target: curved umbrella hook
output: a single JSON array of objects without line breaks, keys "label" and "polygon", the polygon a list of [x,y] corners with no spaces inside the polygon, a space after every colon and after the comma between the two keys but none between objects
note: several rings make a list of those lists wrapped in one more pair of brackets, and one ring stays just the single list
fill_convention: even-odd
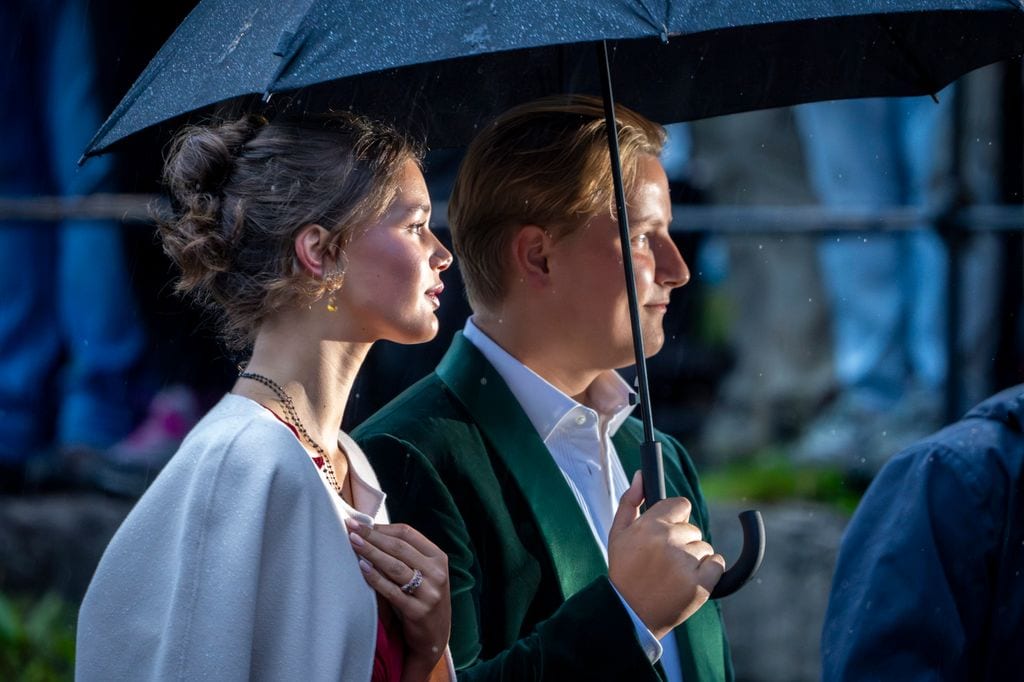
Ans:
[{"label": "curved umbrella hook", "polygon": [[[764,558],[766,543],[766,535],[762,516],[758,510],[745,510],[738,515],[743,532],[743,542],[740,554],[732,566],[725,571],[712,591],[710,598],[717,599],[731,595],[748,582],[758,571]],[[666,497],[661,442],[641,443],[641,468],[643,477],[645,504],[647,508]]]},{"label": "curved umbrella hook", "polygon": [[743,543],[740,555],[731,567],[727,570],[723,574],[710,595],[710,599],[717,599],[728,596],[737,591],[756,574],[763,560],[765,551],[766,541],[763,519],[759,511],[755,510],[745,510],[738,515],[743,531]]}]

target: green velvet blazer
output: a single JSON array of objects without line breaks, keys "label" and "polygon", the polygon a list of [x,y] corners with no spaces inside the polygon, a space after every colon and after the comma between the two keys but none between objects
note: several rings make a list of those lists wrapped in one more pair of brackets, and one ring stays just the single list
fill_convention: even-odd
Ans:
[{"label": "green velvet blazer", "polygon": [[[650,664],[639,643],[630,617],[607,578],[607,565],[583,514],[548,450],[498,373],[473,345],[458,334],[436,371],[405,391],[352,433],[372,463],[386,494],[390,518],[417,528],[448,554],[453,612],[450,648],[461,680],[659,680],[661,668]],[[685,682],[706,682],[733,679],[732,665],[717,603],[709,602],[675,631]],[[692,463],[678,441],[659,433],[664,451],[667,495],[688,497],[694,505],[691,519],[708,538],[708,515]],[[631,417],[612,438],[628,477],[640,467],[639,448],[643,432],[639,421]]]}]

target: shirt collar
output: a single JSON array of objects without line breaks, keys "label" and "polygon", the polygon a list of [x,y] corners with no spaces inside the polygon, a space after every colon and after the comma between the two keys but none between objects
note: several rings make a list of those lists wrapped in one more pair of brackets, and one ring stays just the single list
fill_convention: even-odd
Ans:
[{"label": "shirt collar", "polygon": [[464,338],[475,346],[495,369],[505,382],[541,438],[545,442],[570,413],[578,409],[594,412],[607,420],[609,435],[614,435],[634,409],[631,398],[633,392],[619,374],[613,370],[603,371],[591,385],[591,395],[595,403],[596,410],[578,402],[554,386],[508,353],[476,326],[471,316],[467,321],[463,331]]},{"label": "shirt collar", "polygon": [[339,443],[346,454],[349,464],[349,473],[351,478],[354,502],[354,510],[369,517],[377,523],[388,523],[388,519],[385,509],[386,494],[382,491],[378,480],[365,454],[355,441],[345,431],[339,431]]}]

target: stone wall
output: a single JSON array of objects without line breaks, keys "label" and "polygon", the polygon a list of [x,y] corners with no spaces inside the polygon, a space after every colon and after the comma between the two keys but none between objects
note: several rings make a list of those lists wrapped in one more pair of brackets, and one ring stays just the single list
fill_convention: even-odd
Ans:
[{"label": "stone wall", "polygon": [[728,566],[738,554],[742,543],[742,531],[736,516],[743,509],[756,508],[761,511],[766,529],[766,553],[761,569],[754,579],[739,591],[721,600],[738,682],[814,682],[820,679],[819,640],[838,546],[848,518],[828,506],[802,502],[748,505],[718,502],[710,505],[714,545],[726,558]]},{"label": "stone wall", "polygon": [[103,550],[117,528],[132,506],[132,502],[91,494],[0,497],[0,590],[6,593],[38,595],[53,590],[72,602],[80,601]]}]

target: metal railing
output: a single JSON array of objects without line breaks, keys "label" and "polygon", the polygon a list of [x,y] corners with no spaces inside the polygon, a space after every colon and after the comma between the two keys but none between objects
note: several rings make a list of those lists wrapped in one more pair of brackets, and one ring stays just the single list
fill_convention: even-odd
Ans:
[{"label": "metal railing", "polygon": [[[849,232],[883,232],[916,230],[925,225],[948,225],[964,232],[999,232],[1024,230],[1024,205],[971,204],[960,207],[923,209],[906,207],[875,209],[837,209],[814,205],[765,206],[749,205],[704,205],[678,204],[673,206],[672,232],[730,234],[821,234]],[[82,219],[110,219],[143,227],[153,225],[152,210],[167,210],[167,200],[158,194],[96,194],[74,198],[46,196],[19,198],[0,198],[0,222],[12,220],[49,222]],[[447,202],[435,201],[433,207],[432,227],[446,230]]]}]

